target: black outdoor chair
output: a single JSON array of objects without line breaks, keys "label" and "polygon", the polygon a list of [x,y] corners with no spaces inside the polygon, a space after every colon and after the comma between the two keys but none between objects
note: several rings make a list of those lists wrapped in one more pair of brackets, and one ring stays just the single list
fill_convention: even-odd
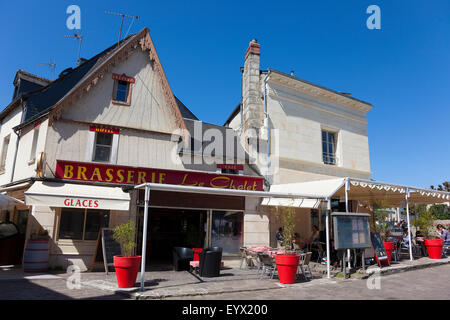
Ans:
[{"label": "black outdoor chair", "polygon": [[218,247],[214,247],[210,248],[205,248],[199,255],[199,277],[216,277],[220,276],[221,263],[222,259],[222,248]]},{"label": "black outdoor chair", "polygon": [[221,247],[209,247],[203,250],[205,250],[205,251],[220,252],[222,253],[223,252],[223,248]]},{"label": "black outdoor chair", "polygon": [[174,247],[173,250],[173,263],[174,269],[175,271],[190,270],[190,267],[189,262],[193,260],[194,256],[194,253],[192,249],[183,247]]}]

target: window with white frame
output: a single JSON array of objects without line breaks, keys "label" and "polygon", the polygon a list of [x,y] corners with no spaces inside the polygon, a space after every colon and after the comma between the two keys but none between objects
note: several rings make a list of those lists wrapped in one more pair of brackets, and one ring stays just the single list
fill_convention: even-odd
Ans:
[{"label": "window with white frame", "polygon": [[67,208],[62,208],[60,218],[58,239],[85,240],[96,240],[101,229],[109,226],[109,211],[89,209]]},{"label": "window with white frame", "polygon": [[336,165],[336,132],[326,131],[328,130],[322,130],[322,147],[323,163],[325,164],[332,165]]},{"label": "window with white frame", "polygon": [[100,132],[98,132],[97,131],[95,140],[94,157],[93,161],[105,162],[109,162],[111,158],[111,154],[113,139],[113,134]]},{"label": "window with white frame", "polygon": [[0,171],[4,171],[5,169],[7,153],[10,140],[10,135],[9,135],[5,137],[3,141],[2,149],[0,161]]},{"label": "window with white frame", "polygon": [[119,129],[94,126],[91,126],[89,130],[88,148],[88,156],[86,160],[90,161],[112,163],[116,163],[118,149]]}]

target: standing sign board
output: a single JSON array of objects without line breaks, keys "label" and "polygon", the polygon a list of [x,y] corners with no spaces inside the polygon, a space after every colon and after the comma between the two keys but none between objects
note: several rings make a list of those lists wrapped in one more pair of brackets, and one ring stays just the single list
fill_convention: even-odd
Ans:
[{"label": "standing sign board", "polygon": [[376,256],[377,257],[379,266],[381,267],[381,261],[385,261],[385,260],[389,261],[388,258],[380,233],[377,233],[371,232],[371,239],[372,243]]},{"label": "standing sign board", "polygon": [[369,214],[361,213],[346,213],[337,212],[333,213],[332,212],[334,232],[334,245],[336,250],[343,249],[350,249],[369,248],[371,247],[370,236]]},{"label": "standing sign board", "polygon": [[102,228],[99,233],[98,239],[97,240],[97,244],[95,252],[91,266],[90,271],[92,271],[95,264],[104,264],[106,274],[108,274],[109,268],[114,266],[114,255],[121,255],[121,249],[120,244],[116,242],[113,238],[113,229],[109,228]]}]

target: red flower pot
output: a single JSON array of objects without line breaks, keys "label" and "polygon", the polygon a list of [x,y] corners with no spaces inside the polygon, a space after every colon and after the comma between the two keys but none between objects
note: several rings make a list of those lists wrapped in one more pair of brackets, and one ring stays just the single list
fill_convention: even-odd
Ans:
[{"label": "red flower pot", "polygon": [[443,239],[426,239],[425,238],[424,243],[427,249],[428,253],[430,259],[441,259],[442,254],[442,250],[444,242]]},{"label": "red flower pot", "polygon": [[116,276],[119,288],[129,288],[134,287],[139,269],[141,261],[141,256],[127,256],[119,255],[114,257],[114,265],[116,272]]},{"label": "red flower pot", "polygon": [[383,242],[388,259],[389,266],[391,263],[391,258],[394,246],[394,243],[392,242]]},{"label": "red flower pot", "polygon": [[193,248],[193,254],[194,252],[193,261],[199,261],[199,255],[203,250],[203,248]]},{"label": "red flower pot", "polygon": [[291,284],[295,283],[299,261],[300,256],[296,254],[290,255],[278,254],[274,256],[280,282],[284,284]]}]

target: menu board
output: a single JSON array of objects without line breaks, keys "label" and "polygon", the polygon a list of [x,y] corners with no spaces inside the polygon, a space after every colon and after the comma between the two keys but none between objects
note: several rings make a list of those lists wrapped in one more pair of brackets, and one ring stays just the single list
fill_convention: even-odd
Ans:
[{"label": "menu board", "polygon": [[95,264],[103,263],[105,268],[105,272],[108,274],[109,267],[114,267],[114,255],[121,255],[121,249],[120,244],[116,242],[113,238],[113,229],[107,228],[102,228],[99,233],[98,239],[97,240],[97,244],[90,270],[91,272],[93,269]]},{"label": "menu board", "polygon": [[380,233],[377,233],[371,232],[371,241],[377,257],[379,261],[380,260],[388,259],[388,258]]},{"label": "menu board", "polygon": [[370,237],[369,214],[353,213],[333,213],[334,241],[335,250],[342,249],[371,248]]}]

